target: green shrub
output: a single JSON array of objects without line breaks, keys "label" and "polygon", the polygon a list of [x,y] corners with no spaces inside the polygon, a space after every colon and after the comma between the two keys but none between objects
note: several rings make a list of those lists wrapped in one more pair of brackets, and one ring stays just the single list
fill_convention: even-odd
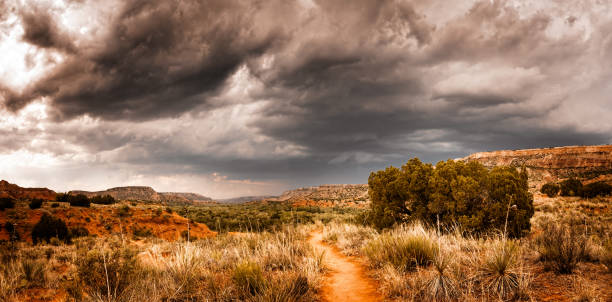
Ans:
[{"label": "green shrub", "polygon": [[547,263],[557,272],[563,274],[568,274],[573,272],[579,262],[580,262],[586,257],[587,238],[578,231],[566,225],[552,223],[544,226],[544,230],[536,239],[537,250],[540,255],[540,260]]},{"label": "green shrub", "polygon": [[89,231],[85,228],[81,226],[77,226],[79,227],[70,228],[70,233],[71,237],[75,238],[78,237],[84,237],[89,236]]},{"label": "green shrub", "polygon": [[553,197],[557,196],[560,190],[560,186],[554,183],[545,183],[541,188],[540,192],[547,195],[547,196],[552,198]]},{"label": "green shrub", "polygon": [[612,192],[612,185],[610,185],[604,182],[595,182],[586,185],[582,187],[581,194],[582,197],[589,198],[594,198],[600,196],[609,196]]},{"label": "green shrub", "polygon": [[2,211],[8,208],[14,208],[15,204],[13,199],[8,197],[3,197],[1,198],[0,199],[0,211]]},{"label": "green shrub", "polygon": [[126,217],[131,216],[130,209],[131,208],[127,205],[124,205],[118,209],[117,215],[120,217]]},{"label": "green shrub", "polygon": [[[507,223],[508,235],[512,237],[524,236],[530,229],[530,218],[534,215],[533,196],[529,193],[527,171],[523,168],[520,172],[511,167],[499,167],[489,170],[477,162],[448,161],[437,163],[435,167],[430,164],[425,164],[415,157],[399,169],[391,167],[384,170],[371,173],[368,180],[371,202],[368,222],[378,229],[388,228],[397,223],[419,220],[433,225],[439,221],[443,228],[458,226],[464,230],[475,233],[482,233],[504,229]],[[508,212],[510,205],[513,210]]]},{"label": "green shrub", "polygon": [[428,266],[433,260],[438,250],[437,243],[426,235],[415,235],[397,236],[390,234],[384,234],[368,242],[364,248],[364,252],[374,266],[381,267],[388,263],[395,267],[396,269],[404,271],[412,270],[418,266]]},{"label": "green shrub", "polygon": [[236,285],[252,295],[258,294],[265,288],[266,284],[263,276],[261,267],[257,263],[249,261],[244,261],[244,262],[237,264],[233,272],[233,280],[236,284]]},{"label": "green shrub", "polygon": [[151,230],[145,227],[140,228],[138,227],[133,227],[133,235],[136,237],[151,237],[153,234]]},{"label": "green shrub", "polygon": [[86,195],[82,194],[77,194],[79,195],[69,195],[68,200],[70,204],[70,206],[79,207],[90,207],[90,201],[88,197]]},{"label": "green shrub", "polygon": [[560,192],[561,196],[581,196],[583,186],[580,180],[578,180],[575,178],[570,178],[566,180],[565,180],[560,183]]},{"label": "green shrub", "polygon": [[56,238],[63,241],[68,242],[70,239],[68,229],[64,221],[59,218],[56,218],[46,213],[44,213],[38,223],[34,226],[31,234],[33,243],[35,244],[42,241],[50,242],[51,238]]},{"label": "green shrub", "polygon": [[98,204],[108,205],[116,203],[116,202],[115,198],[109,195],[99,196],[101,195],[97,195],[91,198],[90,199],[91,203]]},{"label": "green shrub", "polygon": [[29,204],[29,208],[32,209],[36,209],[41,208],[42,204],[43,204],[43,200],[41,199],[33,199]]},{"label": "green shrub", "polygon": [[58,202],[69,202],[69,200],[71,195],[67,193],[60,193],[56,194],[55,200]]}]

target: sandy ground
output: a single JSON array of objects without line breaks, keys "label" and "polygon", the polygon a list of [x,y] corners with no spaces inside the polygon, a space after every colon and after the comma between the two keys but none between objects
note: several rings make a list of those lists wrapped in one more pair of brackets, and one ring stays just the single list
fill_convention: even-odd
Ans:
[{"label": "sandy ground", "polygon": [[323,233],[319,230],[312,233],[309,242],[312,246],[321,251],[325,251],[325,260],[328,267],[331,271],[324,279],[324,284],[322,288],[322,295],[323,301],[333,302],[334,301],[360,302],[383,301],[382,297],[376,291],[377,286],[375,281],[368,277],[365,273],[365,269],[362,264],[355,260],[342,254],[322,241]]}]

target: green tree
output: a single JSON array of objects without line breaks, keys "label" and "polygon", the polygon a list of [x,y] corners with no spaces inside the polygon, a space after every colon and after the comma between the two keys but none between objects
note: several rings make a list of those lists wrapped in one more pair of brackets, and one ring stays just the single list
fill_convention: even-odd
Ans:
[{"label": "green tree", "polygon": [[560,184],[561,196],[580,196],[582,193],[582,188],[583,186],[580,180],[576,180],[578,179],[572,177],[568,179],[561,182]]},{"label": "green tree", "polygon": [[541,187],[540,192],[547,195],[549,197],[554,197],[559,193],[560,187],[560,186],[554,183],[546,183]]},{"label": "green tree", "polygon": [[68,241],[70,240],[68,229],[65,223],[62,219],[54,217],[46,213],[44,213],[40,220],[34,227],[31,234],[33,243],[35,244],[41,241],[49,242],[51,238],[56,237],[61,240]]},{"label": "green tree", "polygon": [[469,232],[482,233],[495,229],[500,230],[507,229],[509,235],[515,237],[523,235],[524,231],[530,228],[529,219],[534,212],[532,195],[528,191],[528,175],[524,167],[520,170],[508,167],[498,167],[489,171],[483,165],[476,162],[466,162],[449,160],[437,163],[435,167],[430,164],[425,164],[416,158],[411,160],[399,169],[392,167],[372,173],[369,178],[369,193],[372,201],[371,210],[368,216],[371,224],[380,229],[389,227],[396,223],[412,220],[421,220],[431,224],[439,222],[446,227],[458,225]]}]

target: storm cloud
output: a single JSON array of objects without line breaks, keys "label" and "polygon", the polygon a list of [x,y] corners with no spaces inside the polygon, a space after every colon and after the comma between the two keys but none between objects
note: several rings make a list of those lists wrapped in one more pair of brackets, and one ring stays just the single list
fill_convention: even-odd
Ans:
[{"label": "storm cloud", "polygon": [[[609,4],[599,1],[451,1],[143,1],[121,1],[56,1],[14,5],[0,14],[0,50],[11,50],[1,63],[5,71],[0,73],[0,99],[4,117],[0,119],[0,153],[9,159],[20,154],[43,154],[57,161],[59,167],[99,166],[105,178],[104,185],[152,181],[162,186],[175,185],[182,176],[198,179],[184,189],[228,197],[226,189],[241,186],[236,192],[274,194],[289,187],[334,182],[365,182],[369,171],[403,163],[413,155],[432,162],[485,150],[611,143],[612,85],[612,12]],[[227,187],[197,186],[198,182],[228,182]],[[122,177],[113,177],[112,167],[125,172]],[[11,174],[13,167],[0,170],[4,174]],[[67,181],[56,186],[71,186]]]}]

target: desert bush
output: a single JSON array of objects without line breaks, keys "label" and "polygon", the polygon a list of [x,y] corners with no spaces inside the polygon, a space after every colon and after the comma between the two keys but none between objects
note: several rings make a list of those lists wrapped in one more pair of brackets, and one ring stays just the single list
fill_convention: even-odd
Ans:
[{"label": "desert bush", "polygon": [[65,223],[62,219],[54,217],[46,213],[44,213],[38,223],[33,227],[31,235],[33,243],[35,244],[42,241],[50,242],[51,238],[56,238],[63,241],[68,242],[70,239],[68,229]]},{"label": "desert bush", "polygon": [[387,263],[392,265],[397,269],[403,271],[411,270],[419,266],[427,266],[431,264],[435,256],[438,251],[438,247],[432,234],[427,233],[420,225],[415,225],[408,227],[402,227],[381,235],[367,242],[363,250],[364,253],[375,267],[382,267]]},{"label": "desert bush", "polygon": [[79,278],[91,293],[92,296],[98,296],[103,298],[108,301],[113,301],[118,299],[125,294],[139,269],[135,251],[128,248],[116,247],[100,247],[96,249],[88,251],[80,251],[77,257],[77,270]]},{"label": "desert bush", "polygon": [[12,301],[18,289],[22,279],[22,274],[21,267],[16,261],[12,261],[0,266],[0,301]]},{"label": "desert bush", "polygon": [[132,230],[134,236],[137,237],[151,237],[153,234],[151,230],[151,229],[145,227],[139,228],[141,227],[133,227]]},{"label": "desert bush", "polygon": [[43,200],[41,199],[32,199],[29,204],[29,208],[32,209],[36,209],[41,208],[42,204],[43,204]]},{"label": "desert bush", "polygon": [[554,183],[545,183],[541,188],[540,192],[547,195],[547,196],[552,198],[553,197],[557,196],[560,190],[560,186]]},{"label": "desert bush", "polygon": [[71,238],[82,237],[89,236],[89,231],[85,228],[81,226],[76,227],[70,228],[70,234]]},{"label": "desert bush", "polygon": [[79,194],[75,195],[68,195],[68,201],[70,205],[70,206],[77,207],[90,207],[90,203],[91,203],[89,199],[86,195],[82,194]]},{"label": "desert bush", "polygon": [[581,181],[575,178],[570,178],[566,180],[565,180],[560,183],[560,195],[563,196],[581,196],[583,187]]},{"label": "desert bush", "polygon": [[265,280],[262,273],[261,267],[257,263],[250,261],[244,261],[237,264],[234,269],[232,278],[235,283],[239,287],[252,295],[255,295],[259,293],[265,288],[266,284]]},{"label": "desert bush", "polygon": [[0,211],[2,211],[8,208],[14,208],[15,204],[13,199],[8,197],[3,197],[1,198],[0,199]]},{"label": "desert bush", "polygon": [[[430,164],[425,164],[416,158],[409,161],[399,169],[394,167],[371,173],[368,180],[370,197],[372,201],[368,218],[370,223],[378,229],[388,228],[398,223],[418,220],[431,224],[441,223],[443,229],[458,226],[467,231],[479,234],[504,229],[507,221],[508,236],[517,237],[525,235],[530,229],[530,218],[534,215],[533,198],[528,189],[527,172],[523,167],[520,172],[511,167],[497,167],[491,170],[486,169],[482,164],[475,162],[466,163],[452,160],[437,163],[435,167]],[[512,205],[513,211],[506,211]]]},{"label": "desert bush", "polygon": [[51,206],[51,208],[58,208],[59,207],[59,203],[52,203]]},{"label": "desert bush", "polygon": [[118,209],[117,214],[120,217],[126,217],[131,216],[130,209],[131,208],[127,205],[123,205],[125,206],[122,206]]},{"label": "desert bush", "polygon": [[612,192],[612,185],[610,185],[604,182],[595,182],[586,185],[582,187],[581,194],[582,197],[587,198],[594,198],[600,196],[609,196]]},{"label": "desert bush", "polygon": [[98,204],[108,205],[116,203],[116,202],[115,198],[109,195],[99,196],[101,195],[97,195],[91,198],[90,199],[91,203]]},{"label": "desert bush", "polygon": [[540,260],[547,263],[557,272],[563,274],[568,274],[573,272],[577,265],[585,256],[588,243],[586,237],[575,229],[564,224],[553,223],[545,225],[543,231],[536,239],[537,250],[540,255]]}]

